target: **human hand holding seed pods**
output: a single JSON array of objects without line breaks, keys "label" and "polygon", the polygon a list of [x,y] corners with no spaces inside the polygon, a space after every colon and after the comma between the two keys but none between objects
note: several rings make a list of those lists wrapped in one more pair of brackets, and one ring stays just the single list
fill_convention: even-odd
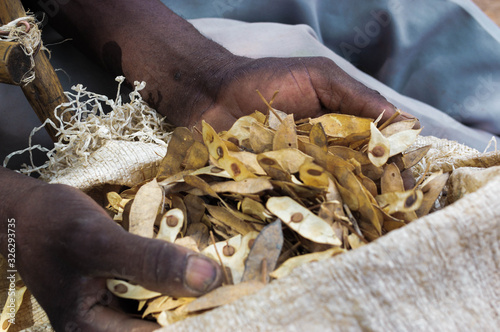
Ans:
[{"label": "human hand holding seed pods", "polygon": [[[159,326],[150,322],[135,320],[126,315],[123,301],[117,300],[106,288],[106,278],[119,278],[143,285],[149,289],[177,296],[198,296],[220,285],[221,273],[217,264],[203,256],[164,241],[149,239],[128,233],[114,223],[104,210],[85,194],[68,186],[49,184],[0,168],[0,177],[2,184],[0,215],[2,223],[6,223],[8,219],[16,221],[16,266],[26,284],[46,311],[55,330],[72,330],[78,327],[82,331],[127,331],[134,328],[138,331],[151,331]],[[1,237],[2,254],[6,257],[6,237]]]}]

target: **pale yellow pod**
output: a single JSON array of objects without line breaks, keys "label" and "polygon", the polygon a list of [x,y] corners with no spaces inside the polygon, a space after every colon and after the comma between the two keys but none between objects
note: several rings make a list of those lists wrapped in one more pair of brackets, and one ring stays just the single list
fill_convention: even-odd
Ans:
[{"label": "pale yellow pod", "polygon": [[156,292],[148,290],[140,285],[135,285],[125,281],[121,280],[111,279],[107,279],[106,283],[108,290],[117,296],[122,298],[140,300],[144,300],[156,297],[161,295],[161,293]]},{"label": "pale yellow pod", "polygon": [[298,203],[291,198],[286,196],[281,197],[272,197],[268,199],[266,206],[268,210],[280,219],[291,228],[305,238],[317,243],[329,244],[339,246],[343,243],[337,236],[332,228],[326,221],[315,215],[309,210]]},{"label": "pale yellow pod", "polygon": [[219,262],[220,260],[224,266],[230,269],[232,275],[233,283],[236,284],[240,282],[245,268],[245,261],[250,251],[251,246],[253,242],[257,237],[259,233],[255,231],[251,231],[244,236],[238,235],[233,237],[225,241],[218,242],[207,247],[201,253]]},{"label": "pale yellow pod", "polygon": [[284,277],[290,274],[292,270],[307,263],[324,260],[332,257],[338,254],[345,252],[347,250],[336,247],[337,248],[332,248],[325,251],[312,253],[293,257],[287,260],[278,268],[271,273],[270,274],[271,277],[277,279]]},{"label": "pale yellow pod", "polygon": [[380,167],[386,163],[389,157],[390,147],[390,143],[388,138],[384,137],[373,123],[370,123],[370,133],[371,131],[370,139],[368,145],[368,156],[373,165]]},{"label": "pale yellow pod", "polygon": [[389,155],[392,156],[405,151],[415,142],[422,129],[417,129],[413,130],[413,129],[402,131],[394,134],[388,137],[389,144],[390,148],[390,152]]},{"label": "pale yellow pod", "polygon": [[157,239],[160,239],[169,242],[174,243],[174,242],[181,230],[183,226],[185,221],[185,217],[183,212],[179,208],[171,209],[164,214],[160,222],[160,227],[157,235]]}]

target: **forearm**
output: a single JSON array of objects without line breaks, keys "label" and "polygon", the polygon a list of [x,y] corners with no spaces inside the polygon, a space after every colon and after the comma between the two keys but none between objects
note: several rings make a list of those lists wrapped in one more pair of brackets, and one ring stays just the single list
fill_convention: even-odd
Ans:
[{"label": "forearm", "polygon": [[158,0],[73,0],[59,6],[57,14],[49,18],[49,23],[65,36],[73,38],[79,47],[87,52],[110,70],[116,75],[123,75],[131,82],[138,80],[148,82],[145,95],[148,103],[167,116],[168,120],[178,125],[185,125],[193,115],[192,105],[198,98],[207,99],[207,108],[216,94],[225,70],[230,68],[237,58],[221,46],[201,35],[193,26],[170,10]]}]

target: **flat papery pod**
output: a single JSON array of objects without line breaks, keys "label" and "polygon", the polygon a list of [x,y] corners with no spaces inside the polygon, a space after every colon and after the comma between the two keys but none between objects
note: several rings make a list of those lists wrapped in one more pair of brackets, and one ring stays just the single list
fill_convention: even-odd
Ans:
[{"label": "flat papery pod", "polygon": [[273,142],[275,134],[275,132],[261,124],[254,123],[250,128],[249,147],[254,153],[260,153],[272,150],[273,146]]},{"label": "flat papery pod", "polygon": [[378,167],[370,163],[370,164],[361,166],[362,172],[364,175],[368,177],[374,181],[376,181],[380,179],[383,173],[383,167]]},{"label": "flat papery pod", "polygon": [[245,266],[245,261],[249,253],[254,240],[256,239],[259,233],[255,231],[246,234],[245,236],[237,235],[225,241],[218,242],[207,247],[201,253],[217,261],[222,263],[225,267],[230,269],[233,281],[236,284],[240,282],[244,272]]},{"label": "flat papery pod", "polygon": [[225,207],[216,206],[207,204],[205,206],[211,216],[218,220],[219,222],[235,231],[239,234],[245,235],[252,232],[256,230],[256,229],[252,224],[245,221],[237,217]]},{"label": "flat papery pod", "polygon": [[419,121],[415,118],[413,119],[405,120],[394,122],[390,124],[384,128],[380,130],[382,134],[386,137],[392,136],[394,134],[404,131],[409,130],[414,128],[415,124]]},{"label": "flat papery pod", "polygon": [[406,224],[404,221],[397,221],[389,220],[385,220],[383,226],[384,230],[388,232],[398,229],[407,225]]},{"label": "flat papery pod", "polygon": [[352,249],[356,249],[361,247],[365,245],[365,241],[364,243],[360,238],[360,237],[355,234],[351,233],[352,234],[348,235],[348,240],[349,244]]},{"label": "flat papery pod", "polygon": [[193,195],[188,194],[184,196],[183,200],[186,207],[187,212],[188,224],[200,222],[202,217],[203,216],[205,212],[204,201],[200,197]]},{"label": "flat papery pod", "polygon": [[370,139],[368,145],[368,157],[374,166],[379,167],[385,164],[388,160],[391,147],[389,139],[383,136],[372,122],[370,129],[371,133]]},{"label": "flat papery pod", "polygon": [[273,271],[270,275],[273,278],[277,279],[282,278],[289,275],[292,271],[294,269],[307,263],[325,260],[337,255],[345,252],[347,250],[335,247],[325,251],[312,253],[293,257],[287,260],[277,269]]},{"label": "flat papery pod", "polygon": [[159,210],[164,199],[162,188],[157,183],[156,178],[143,185],[138,191],[132,203],[128,220],[129,227],[128,232],[145,237],[152,238],[154,234],[154,229],[153,227]]},{"label": "flat papery pod", "polygon": [[278,162],[282,169],[291,174],[298,172],[301,165],[306,162],[312,162],[314,158],[297,149],[287,148],[285,149],[270,151],[259,154],[260,158],[267,157]]},{"label": "flat papery pod", "polygon": [[274,187],[283,191],[289,196],[300,203],[303,200],[317,200],[318,196],[324,194],[325,190],[324,188],[313,187],[302,184],[298,184],[290,182],[284,181],[274,181],[273,179],[272,183]]},{"label": "flat papery pod", "polygon": [[229,152],[233,152],[240,151],[239,142],[235,137],[228,137],[228,139],[222,139],[223,142],[227,148]]},{"label": "flat papery pod", "polygon": [[249,116],[244,116],[239,118],[234,122],[232,126],[222,138],[227,139],[227,137],[235,137],[238,141],[238,145],[248,149],[249,147],[249,142],[251,135],[251,130],[252,125],[257,124],[257,125],[261,124],[255,117]]},{"label": "flat papery pod", "polygon": [[278,161],[263,154],[257,155],[257,160],[260,165],[267,175],[273,179],[283,181],[291,181],[291,175],[282,167]]},{"label": "flat papery pod", "polygon": [[416,129],[408,130],[396,133],[388,137],[390,149],[389,155],[392,156],[405,151],[415,142],[422,129]]},{"label": "flat papery pod", "polygon": [[245,197],[241,202],[239,208],[242,212],[243,213],[254,217],[259,219],[263,221],[271,217],[271,216],[262,203],[248,197]]},{"label": "flat papery pod", "polygon": [[121,210],[119,209],[123,210],[123,208],[120,203],[121,203],[123,199],[117,192],[111,191],[106,193],[106,199],[108,203],[108,207],[110,207],[117,211]]},{"label": "flat papery pod", "polygon": [[172,311],[162,311],[156,318],[158,324],[163,327],[168,326],[175,323],[185,319],[188,317],[188,313],[186,309],[188,304],[179,307]]},{"label": "flat papery pod", "polygon": [[329,141],[329,145],[333,145],[344,146],[348,147],[352,149],[356,149],[363,145],[367,143],[370,137],[370,130],[366,130],[366,131],[358,133],[354,133],[346,137],[336,138],[330,138]]},{"label": "flat papery pod", "polygon": [[336,235],[331,227],[326,221],[315,215],[309,210],[298,203],[289,197],[283,196],[285,197],[272,197],[268,199],[266,206],[269,211],[279,218],[292,229],[305,238],[317,243],[329,244],[339,246],[343,243]]},{"label": "flat papery pod", "polygon": [[315,163],[319,165],[328,171],[333,174],[333,170],[337,168],[343,168],[347,169],[351,171],[354,170],[354,166],[340,157],[336,156],[331,153],[327,153],[317,146],[309,143],[301,142],[300,146],[300,150],[313,158]]},{"label": "flat papery pod", "polygon": [[347,161],[348,160],[353,159],[360,163],[362,165],[372,164],[371,163],[371,162],[367,155],[367,154],[361,152],[350,148],[345,146],[329,146],[328,151],[334,155],[338,156]]},{"label": "flat papery pod", "polygon": [[204,144],[198,141],[194,141],[192,145],[191,145],[186,153],[186,156],[182,164],[184,170],[194,170],[199,169],[207,165],[209,158],[208,150]]},{"label": "flat papery pod", "polygon": [[268,118],[266,115],[261,112],[257,110],[254,111],[254,112],[249,115],[250,116],[256,119],[261,124],[265,124]]},{"label": "flat papery pod", "polygon": [[383,210],[389,214],[392,214],[396,212],[408,212],[417,210],[421,205],[423,201],[423,191],[416,189],[418,190],[411,190],[400,192],[392,192],[379,195],[375,197],[379,205]]},{"label": "flat papery pod", "polygon": [[424,156],[426,156],[429,150],[431,149],[432,145],[427,145],[422,147],[402,154],[402,158],[403,168],[406,169],[412,167],[422,160]]},{"label": "flat papery pod", "polygon": [[187,248],[195,252],[200,252],[200,249],[196,240],[192,237],[188,236],[183,236],[185,237],[182,237],[175,239],[174,243],[177,245]]},{"label": "flat papery pod", "polygon": [[318,122],[313,125],[309,133],[309,137],[310,143],[317,145],[317,146],[326,151],[328,147],[328,141],[327,136],[321,123],[322,122]]},{"label": "flat papery pod", "polygon": [[212,188],[209,184],[200,177],[199,176],[191,175],[185,175],[184,177],[184,181],[189,185],[200,190],[201,190],[202,194],[204,195],[208,195],[215,198],[219,199],[222,203],[226,205],[225,201],[221,199],[219,195]]},{"label": "flat papery pod", "polygon": [[357,195],[347,188],[343,186],[337,181],[335,181],[338,192],[339,191],[342,200],[351,210],[356,211],[359,209],[359,205],[360,205]]},{"label": "flat papery pod", "polygon": [[246,151],[240,151],[236,152],[229,152],[230,157],[234,157],[237,159],[246,166],[247,169],[251,172],[258,175],[266,175],[266,173],[257,160],[257,154]]},{"label": "flat papery pod", "polygon": [[230,174],[226,171],[223,169],[219,167],[214,165],[210,165],[191,172],[188,174],[193,175],[207,175],[219,177],[228,179],[232,178]]},{"label": "flat papery pod", "polygon": [[269,111],[268,115],[267,122],[268,127],[274,130],[277,130],[278,128],[284,120],[288,115],[288,114],[282,111],[281,111],[274,108],[273,109]]},{"label": "flat papery pod", "polygon": [[280,125],[277,127],[276,132],[273,139],[273,150],[277,150],[289,148],[297,148],[297,136],[293,114],[288,114],[282,121]]},{"label": "flat papery pod", "polygon": [[253,281],[261,281],[268,284],[270,278],[269,273],[275,269],[279,257],[283,246],[283,236],[281,222],[279,218],[277,220],[263,228],[253,243],[247,258],[245,261],[245,269],[241,280],[242,282]]},{"label": "flat papery pod", "polygon": [[208,149],[210,156],[216,161],[218,165],[229,173],[234,180],[242,180],[246,178],[255,177],[255,175],[248,170],[244,164],[234,157],[231,157],[225,144],[210,125],[204,121],[202,121],[202,133],[204,142]]},{"label": "flat papery pod", "polygon": [[370,129],[370,124],[374,121],[371,119],[358,117],[350,115],[342,114],[336,114],[330,113],[310,120],[310,124],[322,123],[325,132],[328,136],[337,137],[346,137],[352,134],[359,133]]},{"label": "flat papery pod", "polygon": [[431,210],[442,191],[446,184],[449,178],[450,174],[446,173],[443,174],[441,172],[432,174],[429,178],[424,181],[420,187],[423,193],[423,201],[418,209],[415,211],[418,217],[421,217],[428,214]]},{"label": "flat papery pod", "polygon": [[[185,204],[184,203],[184,199],[183,195],[177,194],[172,194],[165,198],[168,200],[170,197],[170,202],[168,203],[172,210],[173,209],[177,209],[181,210],[184,218],[183,225],[180,231],[180,232],[184,234],[186,230],[187,226],[187,208]],[[157,221],[158,223],[158,218]]]},{"label": "flat papery pod", "polygon": [[306,185],[322,188],[327,188],[331,180],[324,168],[312,162],[306,162],[299,168],[299,172],[300,180]]},{"label": "flat papery pod", "polygon": [[217,182],[211,185],[212,189],[217,193],[228,192],[240,194],[253,194],[260,193],[264,191],[274,189],[269,179],[262,177],[257,178],[253,178],[239,181],[231,181]]},{"label": "flat papery pod", "polygon": [[171,139],[170,139],[166,155],[165,156],[160,163],[157,175],[159,179],[165,178],[175,174],[182,170],[181,166],[184,160],[189,149],[194,142],[193,134],[188,128],[182,127],[176,127],[172,133]]},{"label": "flat papery pod", "polygon": [[250,281],[248,282],[244,282],[234,285],[226,285],[218,288],[198,298],[187,305],[187,312],[192,313],[215,308],[224,305],[229,304],[241,298],[255,293],[265,287],[265,284],[257,281]]},{"label": "flat papery pod", "polygon": [[325,194],[325,198],[327,202],[330,201],[337,201],[341,203],[342,205],[342,197],[337,186],[336,182],[331,178],[329,178],[329,182],[327,190]]},{"label": "flat papery pod", "polygon": [[210,243],[210,238],[209,231],[208,227],[204,224],[200,222],[195,222],[197,223],[192,223],[188,225],[185,238],[186,237],[188,237],[194,240],[199,250],[200,251],[201,251],[207,247]]},{"label": "flat papery pod", "polygon": [[0,331],[8,331],[12,324],[16,325],[15,324],[16,315],[20,308],[23,301],[23,298],[27,288],[25,285],[20,287],[16,285],[15,289],[9,288],[7,293],[8,295],[5,302],[0,318]]},{"label": "flat papery pod", "polygon": [[116,296],[121,298],[139,300],[144,300],[153,298],[161,295],[161,293],[156,292],[148,290],[140,285],[135,285],[128,282],[122,280],[112,279],[107,279],[106,284],[108,290]]},{"label": "flat papery pod", "polygon": [[384,168],[384,172],[380,180],[380,184],[381,194],[385,194],[386,193],[400,191],[398,192],[404,191],[404,184],[399,168],[393,163],[387,164]]},{"label": "flat papery pod", "polygon": [[162,217],[160,223],[160,227],[156,238],[169,242],[173,243],[179,234],[185,222],[185,217],[183,212],[179,208],[175,208],[166,212]]},{"label": "flat papery pod", "polygon": [[176,309],[181,306],[186,305],[190,303],[197,298],[191,297],[184,297],[176,298],[169,296],[161,296],[151,300],[147,304],[147,306],[142,316],[143,318],[150,314],[159,313],[163,311],[170,311]]}]

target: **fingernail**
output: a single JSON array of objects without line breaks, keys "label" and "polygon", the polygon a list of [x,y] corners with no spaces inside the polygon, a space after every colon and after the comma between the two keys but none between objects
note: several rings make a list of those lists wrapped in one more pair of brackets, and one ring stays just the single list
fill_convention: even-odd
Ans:
[{"label": "fingernail", "polygon": [[192,255],[188,257],[185,274],[185,282],[186,286],[197,292],[205,292],[212,286],[216,279],[217,275],[217,269],[215,264],[207,258],[201,257],[196,255]]}]

